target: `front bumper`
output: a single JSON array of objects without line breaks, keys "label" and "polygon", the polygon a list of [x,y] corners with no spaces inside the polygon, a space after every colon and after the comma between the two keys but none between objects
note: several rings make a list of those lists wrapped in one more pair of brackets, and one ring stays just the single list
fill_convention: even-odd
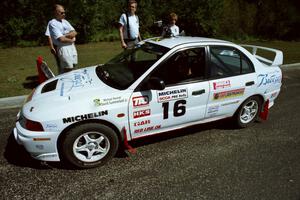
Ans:
[{"label": "front bumper", "polygon": [[29,131],[25,129],[21,126],[19,122],[17,122],[13,132],[14,133],[14,137],[18,144],[23,145],[33,158],[44,161],[60,161],[58,153],[57,145],[57,141],[59,134],[59,132],[41,132]]}]

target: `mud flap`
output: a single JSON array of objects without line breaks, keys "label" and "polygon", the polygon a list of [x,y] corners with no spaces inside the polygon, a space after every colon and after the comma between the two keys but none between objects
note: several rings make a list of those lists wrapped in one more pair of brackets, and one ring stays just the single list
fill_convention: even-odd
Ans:
[{"label": "mud flap", "polygon": [[267,120],[268,119],[269,109],[269,100],[267,100],[264,104],[262,111],[260,113],[259,117],[263,120]]},{"label": "mud flap", "polygon": [[123,146],[125,150],[126,151],[127,151],[131,154],[136,154],[137,150],[136,152],[136,149],[129,145],[126,132],[126,128],[124,127],[122,131],[123,133],[123,139],[124,137],[123,142]]}]

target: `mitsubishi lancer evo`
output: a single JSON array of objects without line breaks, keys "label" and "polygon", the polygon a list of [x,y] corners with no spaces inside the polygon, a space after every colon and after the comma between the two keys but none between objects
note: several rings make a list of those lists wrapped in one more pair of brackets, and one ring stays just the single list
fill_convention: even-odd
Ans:
[{"label": "mitsubishi lancer evo", "polygon": [[[89,168],[102,165],[114,156],[119,148],[128,145],[128,141],[168,131],[231,117],[236,125],[241,128],[247,127],[260,117],[266,115],[279,94],[282,83],[282,73],[280,67],[283,61],[283,55],[281,51],[275,49],[250,45],[239,45],[226,41],[208,38],[179,36],[168,38],[153,38],[142,41],[135,48],[126,50],[104,64],[75,70],[52,78],[39,85],[28,97],[18,115],[14,135],[17,142],[23,145],[33,158],[44,161],[64,161],[78,168]],[[275,55],[270,59],[257,54],[258,51],[265,51]]]}]

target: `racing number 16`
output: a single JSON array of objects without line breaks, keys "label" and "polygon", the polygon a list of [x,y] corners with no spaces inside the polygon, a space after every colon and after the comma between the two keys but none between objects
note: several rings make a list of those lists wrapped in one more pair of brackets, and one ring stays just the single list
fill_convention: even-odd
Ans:
[{"label": "racing number 16", "polygon": [[[174,103],[173,113],[174,117],[178,117],[184,115],[186,111],[186,106],[185,108],[186,100],[179,100]],[[167,119],[169,116],[168,117],[169,106],[169,102],[164,102],[163,104],[162,102],[163,112],[163,119]]]}]

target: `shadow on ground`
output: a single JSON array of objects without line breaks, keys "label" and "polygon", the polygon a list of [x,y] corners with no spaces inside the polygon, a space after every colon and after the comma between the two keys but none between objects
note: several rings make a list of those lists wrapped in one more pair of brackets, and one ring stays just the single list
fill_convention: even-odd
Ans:
[{"label": "shadow on ground", "polygon": [[11,164],[21,167],[27,167],[37,169],[44,169],[59,168],[63,168],[60,164],[59,162],[44,162],[33,159],[25,149],[24,147],[18,144],[14,138],[13,133],[11,133],[7,141],[7,143],[4,154],[5,159]]},{"label": "shadow on ground", "polygon": [[30,76],[26,77],[24,84],[23,82],[23,87],[27,89],[32,89],[36,88],[39,84],[38,77],[37,75],[33,76]]}]

